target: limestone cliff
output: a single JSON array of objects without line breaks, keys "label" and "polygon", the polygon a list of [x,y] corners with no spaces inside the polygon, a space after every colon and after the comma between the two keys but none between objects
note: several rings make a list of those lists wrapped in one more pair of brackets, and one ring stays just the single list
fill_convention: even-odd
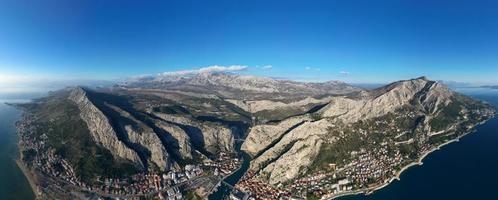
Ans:
[{"label": "limestone cliff", "polygon": [[118,138],[116,133],[110,124],[108,119],[88,98],[84,89],[78,87],[72,90],[70,94],[69,99],[76,103],[80,111],[81,118],[85,121],[92,136],[95,142],[100,145],[109,150],[114,156],[130,160],[138,166],[138,167],[142,168],[144,167],[137,153],[128,147]]},{"label": "limestone cliff", "polygon": [[396,82],[382,88],[370,92],[368,95],[361,98],[355,98],[339,97],[333,98],[329,104],[320,110],[320,114],[324,117],[336,117],[345,122],[354,122],[360,119],[368,119],[381,116],[393,111],[409,103],[413,100],[422,105],[429,113],[434,112],[437,107],[441,105],[446,105],[449,103],[452,92],[448,90],[448,88],[439,83],[433,81],[429,81],[423,77],[404,81]]},{"label": "limestone cliff", "polygon": [[156,121],[156,125],[160,128],[166,131],[170,136],[171,137],[167,137],[168,144],[172,144],[174,150],[177,156],[183,159],[191,159],[192,157],[192,142],[189,135],[182,129],[179,127],[173,124],[161,121]]},{"label": "limestone cliff", "polygon": [[312,163],[325,139],[322,139],[327,132],[328,127],[332,126],[329,120],[324,119],[312,122],[308,121],[301,124],[297,127],[293,129],[288,133],[272,147],[251,161],[251,169],[256,170],[260,170],[260,177],[268,180],[269,183],[274,184],[285,182],[294,178],[301,174],[306,173],[306,167]]},{"label": "limestone cliff", "polygon": [[310,120],[308,116],[297,116],[299,117],[294,117],[275,124],[268,124],[258,125],[251,128],[247,137],[242,145],[241,149],[253,156],[259,153],[264,149],[269,147],[273,143],[275,142],[294,127],[296,127],[308,120]]},{"label": "limestone cliff", "polygon": [[173,164],[174,166],[174,161],[170,159],[170,157],[160,139],[157,135],[153,130],[145,124],[134,117],[129,113],[114,105],[106,104],[109,107],[115,111],[120,115],[121,119],[117,120],[120,127],[126,135],[126,137],[132,145],[137,147],[137,151],[143,151],[144,156],[154,164],[161,170],[168,170]]},{"label": "limestone cliff", "polygon": [[[313,164],[323,145],[334,145],[337,140],[351,137],[348,132],[363,134],[349,140],[358,143],[363,143],[361,138],[369,138],[369,131],[383,131],[388,127],[395,132],[383,134],[394,134],[398,136],[383,136],[383,143],[393,142],[399,144],[406,142],[415,141],[417,146],[440,140],[430,138],[437,134],[445,133],[449,135],[460,129],[467,130],[470,117],[477,113],[487,113],[482,116],[487,116],[492,112],[490,108],[480,102],[463,97],[451,91],[442,84],[422,77],[415,79],[395,82],[384,87],[369,91],[363,91],[357,95],[331,97],[327,105],[316,112],[286,119],[277,123],[262,124],[252,127],[241,149],[254,156],[250,168],[258,173],[257,177],[274,185],[287,182],[307,173],[309,167]],[[387,123],[387,118],[392,121],[390,125],[378,126]],[[482,120],[486,118],[477,117],[474,121]],[[407,139],[405,141],[396,142],[401,138]],[[332,151],[325,154],[333,154]]]},{"label": "limestone cliff", "polygon": [[214,158],[220,151],[235,152],[235,140],[243,141],[241,149],[251,155],[250,169],[257,173],[255,178],[275,186],[289,183],[298,178],[320,170],[328,170],[327,166],[345,165],[359,153],[382,147],[388,148],[396,154],[402,154],[407,159],[414,159],[421,152],[441,143],[463,135],[476,125],[494,114],[494,110],[488,105],[452,91],[442,84],[423,77],[395,82],[373,90],[359,89],[340,82],[308,83],[223,74],[199,74],[188,78],[156,80],[94,91],[77,87],[70,91],[69,99],[78,106],[81,118],[86,124],[94,142],[106,149],[115,157],[130,160],[142,170],[156,169],[163,171],[180,167],[179,163],[196,162],[199,157]]},{"label": "limestone cliff", "polygon": [[204,121],[200,121],[189,118],[183,116],[158,113],[155,112],[154,115],[166,121],[173,122],[182,125],[185,130],[193,142],[200,146],[205,150],[211,153],[215,153],[219,151],[227,151],[231,152],[234,151],[234,136],[230,129],[218,123]]}]

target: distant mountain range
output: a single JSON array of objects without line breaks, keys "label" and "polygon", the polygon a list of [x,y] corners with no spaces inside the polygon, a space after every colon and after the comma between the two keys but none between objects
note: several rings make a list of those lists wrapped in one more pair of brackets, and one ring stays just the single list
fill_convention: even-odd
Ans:
[{"label": "distant mountain range", "polygon": [[343,94],[362,91],[361,89],[339,81],[329,81],[321,83],[307,83],[288,80],[279,80],[265,77],[249,76],[245,76],[221,72],[205,72],[201,73],[191,74],[185,75],[179,74],[167,74],[134,79],[119,85],[124,87],[131,88],[163,89],[196,92],[204,94],[210,94],[217,95],[224,98],[252,100],[257,99],[280,99],[297,98],[321,96],[328,95]]}]

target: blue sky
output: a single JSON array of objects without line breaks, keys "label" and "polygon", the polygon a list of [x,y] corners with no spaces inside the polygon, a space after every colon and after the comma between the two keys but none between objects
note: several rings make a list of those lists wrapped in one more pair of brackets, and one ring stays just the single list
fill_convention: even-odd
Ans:
[{"label": "blue sky", "polygon": [[498,1],[428,1],[422,0],[404,1],[400,0],[386,1],[332,1],[237,1],[233,0],[221,1],[153,1],[49,0],[45,1],[1,0],[0,5],[0,86],[37,82],[80,80],[112,80],[131,76],[192,69],[215,65],[225,66],[240,65],[249,67],[241,73],[309,81],[338,80],[360,83],[382,83],[425,75],[432,79],[491,84],[498,84]]}]

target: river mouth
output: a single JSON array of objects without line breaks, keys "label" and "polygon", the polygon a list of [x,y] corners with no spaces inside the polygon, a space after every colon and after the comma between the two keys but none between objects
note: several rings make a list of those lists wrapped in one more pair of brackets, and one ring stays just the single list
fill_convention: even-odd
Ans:
[{"label": "river mouth", "polygon": [[223,179],[219,186],[218,185],[217,191],[209,195],[208,198],[210,200],[219,200],[226,199],[229,197],[231,190],[232,192],[233,187],[243,176],[249,168],[251,159],[250,155],[240,150],[243,142],[241,141],[236,143],[236,150],[241,156],[243,160],[241,167],[231,174]]}]

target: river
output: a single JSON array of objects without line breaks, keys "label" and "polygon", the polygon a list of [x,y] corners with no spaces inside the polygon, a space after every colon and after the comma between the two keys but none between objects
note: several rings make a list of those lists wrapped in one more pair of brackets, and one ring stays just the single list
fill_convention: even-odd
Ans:
[{"label": "river", "polygon": [[[240,168],[230,175],[224,179],[224,181],[232,186],[233,186],[240,180],[247,170],[248,170],[251,158],[249,155],[242,151],[240,151],[241,143],[236,144],[236,150],[242,155],[243,161],[243,162]],[[217,189],[218,190],[210,195],[209,195],[208,199],[211,200],[217,200],[226,199],[230,193],[231,189],[230,187],[225,184],[221,184]]]},{"label": "river", "polygon": [[[498,143],[498,118],[494,118],[477,128],[476,132],[463,137],[459,142],[452,143],[432,153],[423,160],[423,165],[410,168],[401,175],[401,181],[395,181],[388,186],[370,195],[357,195],[338,198],[342,200],[390,200],[449,199],[455,200],[474,199],[496,199],[495,189],[498,178]],[[34,196],[26,179],[13,160],[18,157],[17,138],[14,123],[19,119],[20,111],[3,103],[6,100],[0,100],[0,197],[5,200],[16,199],[33,199]],[[489,102],[498,107],[498,90],[482,89],[459,89],[463,93]],[[242,167],[224,180],[233,186],[248,169],[250,157],[243,153],[244,161]],[[218,192],[211,194],[208,199],[215,200],[222,199],[229,194],[230,188],[225,185],[218,187]]]}]

